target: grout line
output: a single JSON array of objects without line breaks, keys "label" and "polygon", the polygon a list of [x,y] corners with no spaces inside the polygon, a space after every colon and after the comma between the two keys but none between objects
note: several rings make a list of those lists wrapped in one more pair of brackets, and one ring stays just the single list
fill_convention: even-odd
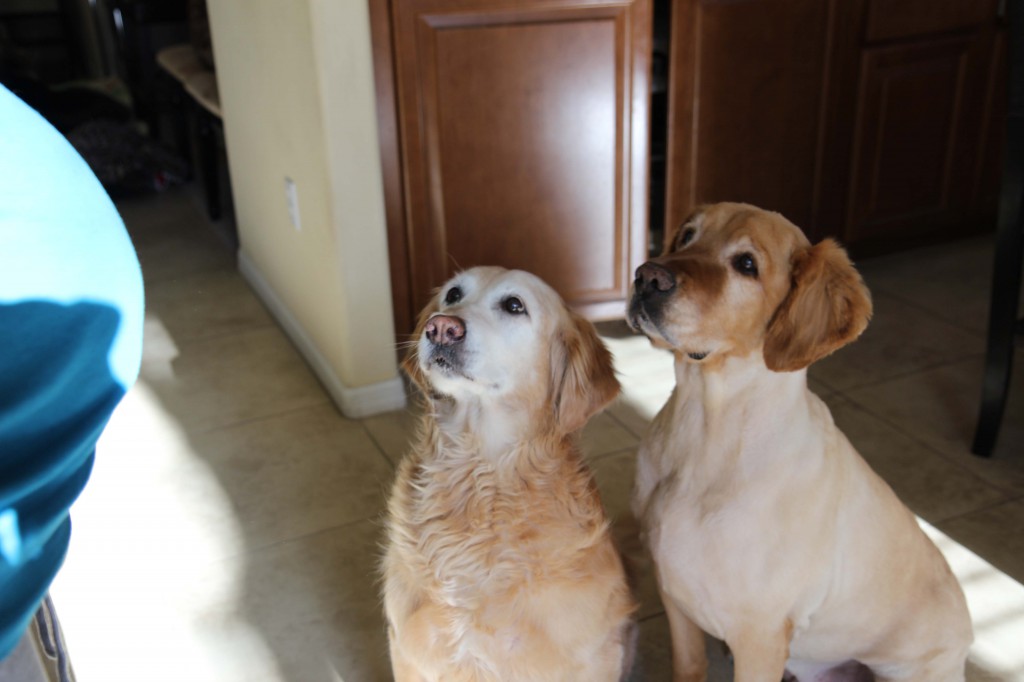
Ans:
[{"label": "grout line", "polygon": [[938,321],[955,328],[972,336],[983,341],[985,340],[986,335],[961,323],[961,322],[947,318],[927,307],[892,290],[885,287],[874,289],[908,306],[932,319],[934,321]]},{"label": "grout line", "polygon": [[[326,405],[334,406],[333,402],[326,395],[322,401],[300,406],[288,408],[284,410],[270,414],[251,417],[218,425],[204,429],[196,430],[184,429],[186,436],[193,436],[204,435],[270,420],[291,415],[299,412],[316,408]],[[345,418],[344,416],[338,413],[340,417]]]},{"label": "grout line", "polygon": [[[188,277],[203,275],[209,275],[217,273],[233,273],[237,274],[237,268],[232,261],[232,267],[226,267],[214,264],[198,267],[193,270],[176,273],[169,273],[162,276],[148,277],[144,268],[143,271],[143,282],[144,290],[148,293],[154,288],[158,288],[163,285],[172,282],[176,282]],[[139,253],[138,247],[135,254]],[[150,247],[143,247],[144,250]],[[144,267],[140,262],[140,267]]]},{"label": "grout line", "polygon": [[974,478],[982,484],[1002,494],[1006,497],[1000,504],[1020,495],[1019,491],[1012,491],[991,482],[975,473],[967,464],[961,461],[955,456],[947,453],[921,438],[916,434],[908,431],[900,425],[875,412],[852,397],[843,395],[854,408],[876,419],[948,463],[953,465],[966,474]]},{"label": "grout line", "polygon": [[633,437],[641,441],[645,438],[648,429],[652,420],[647,420],[647,428],[644,429],[644,433],[638,434],[631,429],[625,422],[620,419],[610,410],[606,409],[605,414],[610,417],[613,421]]},{"label": "grout line", "polygon": [[398,462],[393,461],[384,448],[380,444],[378,440],[367,426],[364,419],[358,420],[360,425],[375,447],[388,464],[394,469],[397,469]]},{"label": "grout line", "polygon": [[639,447],[639,443],[634,446],[620,449],[596,456],[589,456],[584,452],[584,461],[587,463],[592,465],[614,456],[625,454],[634,454]]},{"label": "grout line", "polygon": [[[959,355],[954,359],[938,361],[910,370],[868,382],[856,384],[847,387],[832,389],[836,393],[848,397],[846,393],[875,387],[888,382],[901,380],[937,369],[962,363],[972,359],[984,358],[984,352]],[[815,378],[818,383],[825,383],[821,379]]]},{"label": "grout line", "polygon": [[[243,559],[248,559],[254,554],[268,551],[289,543],[307,540],[317,536],[346,529],[360,524],[371,523],[379,529],[386,528],[385,524],[386,504],[384,508],[370,516],[355,519],[339,524],[276,540],[265,544],[253,545],[246,545],[242,551],[214,558],[203,565],[210,566],[228,561]],[[243,533],[243,542],[248,542]]]},{"label": "grout line", "polygon": [[666,613],[663,608],[662,610],[644,617],[642,618],[638,618],[637,621],[638,624],[644,623],[666,615]]},{"label": "grout line", "polygon": [[940,522],[933,524],[941,529],[941,525],[953,521],[978,513],[986,512],[999,507],[1024,501],[1024,495],[1018,495],[983,506],[973,510],[944,519]]},{"label": "grout line", "polygon": [[[180,349],[184,349],[208,342],[224,340],[233,337],[241,336],[248,333],[264,331],[276,325],[272,319],[265,323],[255,324],[249,324],[244,328],[232,330],[226,330],[222,332],[190,338],[174,338],[175,345]],[[163,320],[157,316],[156,317],[163,325]]]}]

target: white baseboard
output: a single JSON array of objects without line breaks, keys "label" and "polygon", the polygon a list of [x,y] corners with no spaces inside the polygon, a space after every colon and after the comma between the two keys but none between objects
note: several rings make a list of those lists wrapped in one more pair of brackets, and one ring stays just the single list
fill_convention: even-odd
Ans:
[{"label": "white baseboard", "polygon": [[310,366],[344,415],[351,418],[360,418],[404,408],[406,404],[406,393],[401,377],[360,387],[349,387],[342,382],[307,332],[245,252],[238,250],[238,266],[242,275],[267,307]]}]

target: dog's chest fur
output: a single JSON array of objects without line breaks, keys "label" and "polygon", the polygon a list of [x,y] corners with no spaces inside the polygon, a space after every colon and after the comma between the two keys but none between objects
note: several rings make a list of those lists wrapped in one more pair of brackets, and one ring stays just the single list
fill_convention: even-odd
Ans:
[{"label": "dog's chest fur", "polygon": [[433,438],[421,458],[408,458],[392,503],[391,552],[398,556],[430,598],[450,607],[474,611],[484,599],[526,586],[536,579],[570,579],[585,572],[586,551],[602,540],[607,528],[589,476],[581,468],[576,452],[551,454],[552,443],[527,443],[499,457],[482,456],[472,441],[460,443]]},{"label": "dog's chest fur", "polygon": [[[783,582],[808,568],[805,562],[792,561],[778,551],[778,543],[765,540],[780,533],[773,520],[779,514],[800,519],[797,509],[818,497],[809,493],[822,462],[812,457],[796,457],[802,450],[820,450],[819,435],[806,427],[808,410],[817,410],[796,377],[778,377],[767,387],[747,382],[723,392],[721,402],[714,396],[720,389],[689,373],[680,372],[680,380],[671,398],[654,421],[639,451],[634,507],[656,561],[662,560],[664,588],[688,607],[691,614],[705,630],[721,638],[728,625],[722,614],[741,610],[741,602],[764,590],[766,580]],[[781,423],[763,404],[785,405],[792,418]],[[770,578],[759,567],[773,566]],[[772,484],[774,480],[785,480],[785,487]],[[807,508],[804,513],[814,515],[820,510]]]}]

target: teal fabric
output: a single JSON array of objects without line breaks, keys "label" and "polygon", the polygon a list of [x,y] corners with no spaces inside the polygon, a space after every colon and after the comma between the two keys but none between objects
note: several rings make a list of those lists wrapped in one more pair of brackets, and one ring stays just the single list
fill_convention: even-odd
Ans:
[{"label": "teal fabric", "polygon": [[0,85],[0,659],[11,652],[45,594],[65,556],[70,538],[69,508],[89,479],[97,441],[115,407],[137,377],[142,350],[143,288],[138,261],[119,214],[93,173],[65,139],[36,113]]}]

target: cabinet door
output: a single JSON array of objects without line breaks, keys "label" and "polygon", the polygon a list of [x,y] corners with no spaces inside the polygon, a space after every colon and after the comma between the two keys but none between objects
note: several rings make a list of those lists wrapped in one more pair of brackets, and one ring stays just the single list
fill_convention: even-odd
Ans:
[{"label": "cabinet door", "polygon": [[864,49],[861,65],[861,82],[854,135],[846,239],[873,251],[896,242],[913,243],[917,237],[959,229],[972,208],[985,108],[989,47],[987,34]]},{"label": "cabinet door", "polygon": [[802,228],[809,229],[813,213],[824,100],[828,89],[828,54],[834,2],[813,0],[676,0],[672,6],[672,41],[669,74],[670,97],[666,229],[671,232],[697,204],[721,201],[743,201],[781,212]]},{"label": "cabinet door", "polygon": [[404,225],[410,299],[418,311],[433,290],[457,270],[487,263],[528,270],[548,281],[577,309],[593,318],[622,315],[633,270],[643,261],[646,247],[648,92],[651,11],[649,0],[393,0],[391,7],[393,50],[405,204]]}]

